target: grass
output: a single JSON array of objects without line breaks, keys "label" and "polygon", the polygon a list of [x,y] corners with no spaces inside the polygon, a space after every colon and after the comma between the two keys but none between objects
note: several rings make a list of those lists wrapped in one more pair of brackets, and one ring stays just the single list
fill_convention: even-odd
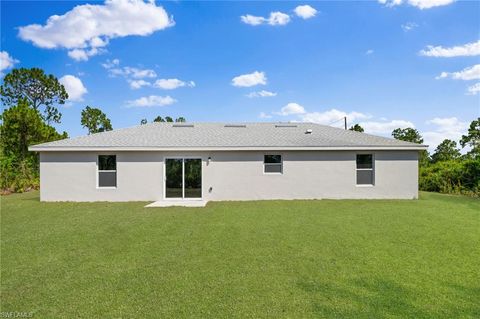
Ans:
[{"label": "grass", "polygon": [[1,197],[1,312],[31,312],[36,318],[72,318],[76,317],[129,318],[136,317],[187,318],[309,318],[480,318],[480,200],[422,192],[420,200],[336,201],[331,200],[309,201],[223,202],[211,203],[205,208],[171,208],[143,209],[144,203],[39,203],[37,192]]}]

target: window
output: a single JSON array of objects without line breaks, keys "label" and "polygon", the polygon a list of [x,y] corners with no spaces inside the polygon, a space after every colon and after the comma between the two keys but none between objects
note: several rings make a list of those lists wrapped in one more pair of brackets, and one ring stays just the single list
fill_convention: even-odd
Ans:
[{"label": "window", "polygon": [[280,155],[264,155],[264,173],[275,173],[280,174],[283,172],[282,165],[282,156]]},{"label": "window", "polygon": [[356,185],[374,185],[374,175],[373,158],[373,154],[357,154],[356,159]]},{"label": "window", "polygon": [[117,173],[116,168],[116,155],[98,155],[98,187],[102,188],[103,187],[116,187],[117,182],[116,173]]}]

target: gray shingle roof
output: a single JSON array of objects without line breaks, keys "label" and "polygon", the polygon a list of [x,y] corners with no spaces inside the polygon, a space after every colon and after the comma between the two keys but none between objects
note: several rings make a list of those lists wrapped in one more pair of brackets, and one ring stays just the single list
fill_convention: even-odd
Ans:
[{"label": "gray shingle roof", "polygon": [[[37,145],[29,148],[34,151],[92,149],[189,149],[252,148],[280,149],[325,148],[364,148],[368,147],[420,149],[426,147],[421,145],[332,127],[323,125],[308,123],[237,123],[233,124],[223,123],[151,123],[138,126],[56,141]],[[311,134],[307,134],[306,130],[311,130]]]}]

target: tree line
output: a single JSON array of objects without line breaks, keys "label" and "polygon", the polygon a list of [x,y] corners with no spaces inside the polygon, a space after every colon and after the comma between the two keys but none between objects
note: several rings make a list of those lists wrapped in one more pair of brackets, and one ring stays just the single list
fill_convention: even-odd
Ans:
[{"label": "tree line", "polygon": [[[68,101],[68,94],[64,87],[54,75],[46,74],[41,68],[20,68],[13,70],[5,76],[0,87],[1,101],[3,106],[3,110],[0,116],[0,169],[1,173],[0,186],[0,192],[4,193],[25,191],[39,187],[39,159],[37,153],[27,151],[30,145],[38,144],[68,138],[67,132],[60,133],[51,124],[56,123],[61,123],[62,114],[57,107]],[[112,122],[103,111],[97,107],[86,106],[81,112],[80,125],[88,130],[88,134],[93,134],[113,130]],[[153,122],[174,122],[173,118],[157,116]],[[186,122],[185,118],[179,117],[175,122]],[[142,119],[142,124],[147,121]]]},{"label": "tree line", "polygon": [[[186,119],[183,117],[179,117],[174,120],[172,117],[168,116],[167,116],[164,118],[160,116],[158,116],[154,118],[153,122],[186,122]],[[146,124],[149,122],[145,118],[140,121],[141,126],[142,125]]]}]

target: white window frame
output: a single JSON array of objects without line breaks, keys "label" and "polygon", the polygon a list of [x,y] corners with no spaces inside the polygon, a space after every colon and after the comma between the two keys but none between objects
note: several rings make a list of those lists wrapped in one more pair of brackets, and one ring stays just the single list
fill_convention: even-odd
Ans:
[{"label": "white window frame", "polygon": [[[115,154],[97,154],[96,159],[96,166],[97,170],[96,175],[96,188],[99,189],[117,189],[118,186],[117,169],[115,170],[100,170],[99,167],[99,156],[115,156],[115,165],[117,168],[117,155]],[[99,183],[99,174],[102,172],[115,172],[115,174],[116,186],[100,186]]]},{"label": "white window frame", "polygon": [[[283,173],[283,154],[279,153],[264,153],[263,156],[263,174],[266,175],[282,175]],[[265,156],[269,156],[267,155],[273,156],[277,155],[280,156],[281,160],[280,163],[265,163]],[[280,172],[266,172],[265,167],[268,166],[280,166]]]},{"label": "white window frame", "polygon": [[[375,154],[373,153],[356,153],[355,156],[355,183],[356,187],[371,187],[375,186]],[[372,171],[372,184],[358,184],[357,181],[357,171]],[[372,157],[372,168],[357,168],[357,156],[359,155],[371,155]]]}]

